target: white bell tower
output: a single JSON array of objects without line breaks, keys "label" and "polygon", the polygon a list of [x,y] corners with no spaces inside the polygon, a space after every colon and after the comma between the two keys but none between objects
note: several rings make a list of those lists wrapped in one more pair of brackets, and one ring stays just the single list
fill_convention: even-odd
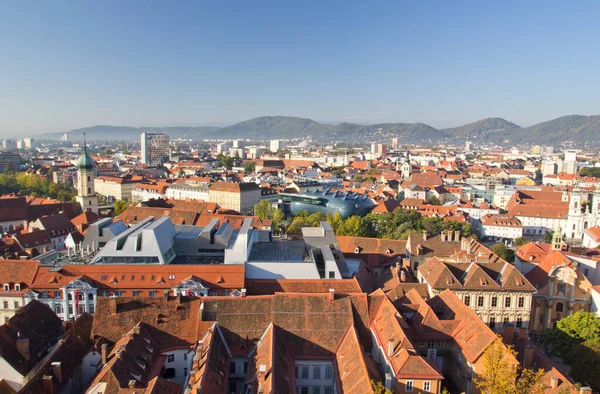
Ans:
[{"label": "white bell tower", "polygon": [[95,193],[94,186],[94,163],[92,158],[88,155],[85,136],[84,133],[84,150],[77,162],[77,171],[78,175],[77,184],[77,193],[76,200],[80,205],[83,212],[91,212],[98,213],[98,199]]}]

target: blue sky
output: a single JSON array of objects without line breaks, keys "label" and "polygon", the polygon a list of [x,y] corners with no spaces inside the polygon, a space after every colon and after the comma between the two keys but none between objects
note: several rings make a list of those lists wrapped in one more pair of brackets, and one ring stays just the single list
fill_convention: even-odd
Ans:
[{"label": "blue sky", "polygon": [[436,127],[449,127],[497,115],[525,126],[569,114],[600,114],[600,1],[400,1],[161,1],[20,1],[0,0],[0,136],[19,136],[103,124],[140,126],[155,125],[230,123],[264,115],[283,115],[308,117],[318,121],[370,123],[381,122],[424,122]]}]

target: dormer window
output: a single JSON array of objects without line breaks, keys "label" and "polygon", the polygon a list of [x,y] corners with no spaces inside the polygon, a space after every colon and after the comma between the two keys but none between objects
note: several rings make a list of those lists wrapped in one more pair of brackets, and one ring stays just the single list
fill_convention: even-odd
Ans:
[{"label": "dormer window", "polygon": [[10,290],[10,286],[8,283],[3,285],[4,289],[4,291],[8,291]]},{"label": "dormer window", "polygon": [[21,285],[19,284],[15,284],[15,289],[16,291],[20,291],[21,289]]},{"label": "dormer window", "polygon": [[355,248],[355,253],[360,253],[360,248],[358,247]]}]

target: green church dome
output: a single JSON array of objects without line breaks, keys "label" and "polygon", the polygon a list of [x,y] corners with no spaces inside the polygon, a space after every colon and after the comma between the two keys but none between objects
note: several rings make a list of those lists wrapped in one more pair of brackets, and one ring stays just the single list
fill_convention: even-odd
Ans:
[{"label": "green church dome", "polygon": [[90,156],[85,150],[84,152],[79,158],[77,161],[77,168],[80,169],[92,169],[94,168],[94,164],[93,160]]}]

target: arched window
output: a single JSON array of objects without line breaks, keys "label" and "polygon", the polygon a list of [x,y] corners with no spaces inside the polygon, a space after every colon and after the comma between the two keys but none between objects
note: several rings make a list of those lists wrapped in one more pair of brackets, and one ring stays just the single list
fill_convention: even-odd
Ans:
[{"label": "arched window", "polygon": [[81,293],[79,293],[78,296],[78,300],[81,301],[85,301],[85,294]]},{"label": "arched window", "polygon": [[54,305],[54,310],[56,314],[61,314],[63,313],[63,309],[61,304],[58,304]]},{"label": "arched window", "polygon": [[90,300],[90,301],[94,299],[94,297],[93,293],[89,293],[88,296],[88,300]]},{"label": "arched window", "polygon": [[67,298],[68,300],[72,300],[72,294],[70,293],[68,293]]},{"label": "arched window", "polygon": [[564,304],[559,302],[559,303],[556,304],[556,312],[563,312],[564,305],[562,305]]}]

